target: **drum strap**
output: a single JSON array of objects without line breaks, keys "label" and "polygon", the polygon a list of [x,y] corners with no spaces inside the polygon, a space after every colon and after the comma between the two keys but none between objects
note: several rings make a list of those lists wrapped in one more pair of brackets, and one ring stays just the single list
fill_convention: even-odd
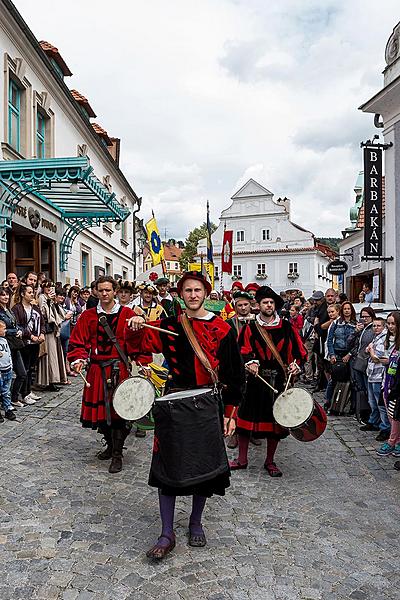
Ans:
[{"label": "drum strap", "polygon": [[184,331],[193,350],[203,366],[209,373],[211,377],[213,384],[217,385],[219,381],[217,371],[213,369],[206,355],[202,349],[195,335],[190,321],[185,312],[181,316],[181,323]]},{"label": "drum strap", "polygon": [[260,334],[266,343],[271,352],[283,370],[286,377],[287,374],[287,369],[274,343],[271,337],[264,327],[260,326],[256,320],[256,326]]},{"label": "drum strap", "polygon": [[122,361],[130,373],[130,367],[128,359],[126,355],[120,346],[117,340],[116,336],[108,323],[106,316],[103,314],[99,314],[99,321],[103,327],[106,333],[110,340],[114,345]]}]

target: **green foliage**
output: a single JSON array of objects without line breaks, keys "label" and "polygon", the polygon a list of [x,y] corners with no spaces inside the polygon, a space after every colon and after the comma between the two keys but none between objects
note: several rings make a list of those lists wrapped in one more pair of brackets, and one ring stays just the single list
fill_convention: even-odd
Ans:
[{"label": "green foliage", "polygon": [[[194,257],[197,253],[197,247],[199,240],[207,237],[207,225],[205,221],[201,226],[196,228],[191,231],[186,239],[183,251],[181,255],[180,262],[181,268],[185,270],[188,268],[188,264],[193,261]],[[217,228],[216,224],[211,223],[211,232],[213,233]]]},{"label": "green foliage", "polygon": [[323,244],[324,244],[328,246],[333,250],[336,252],[339,252],[339,248],[338,244],[342,239],[343,238],[330,237],[322,238],[324,237],[320,237],[316,239]]}]

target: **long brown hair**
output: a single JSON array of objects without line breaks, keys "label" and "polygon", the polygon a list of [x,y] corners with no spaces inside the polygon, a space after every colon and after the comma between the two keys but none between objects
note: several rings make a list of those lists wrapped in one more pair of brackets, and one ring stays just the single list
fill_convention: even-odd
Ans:
[{"label": "long brown hair", "polygon": [[352,303],[348,301],[346,301],[341,304],[339,312],[340,318],[343,320],[345,320],[344,313],[343,315],[343,310],[344,306],[349,305],[350,305],[351,309],[350,321],[356,321],[356,313],[354,307]]},{"label": "long brown hair", "polygon": [[[400,350],[400,311],[394,311],[389,314],[387,318],[392,317],[394,317],[393,318],[395,322],[396,328],[394,345],[396,350]],[[385,348],[387,349],[389,346],[389,342],[391,334],[390,333],[389,328],[388,330],[385,341]]]}]

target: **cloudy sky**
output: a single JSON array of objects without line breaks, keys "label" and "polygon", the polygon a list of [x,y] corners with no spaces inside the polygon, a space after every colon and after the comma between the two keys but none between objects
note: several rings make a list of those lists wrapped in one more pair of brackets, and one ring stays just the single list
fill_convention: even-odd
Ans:
[{"label": "cloudy sky", "polygon": [[373,115],[364,115],[356,109],[382,87],[385,44],[400,16],[399,0],[249,0],[85,0],[62,2],[51,0],[14,0],[17,7],[37,37],[57,45],[74,75],[66,83],[86,95],[98,116],[96,120],[112,135],[122,138],[121,165],[137,194],[144,197],[142,217],[147,218],[153,208],[163,234],[180,239],[205,219],[206,199],[210,200],[211,218],[217,223],[220,211],[230,205],[230,197],[251,176],[279,196],[292,199],[292,220],[320,235],[337,236],[347,224],[357,173],[362,167],[359,143],[374,134]]}]

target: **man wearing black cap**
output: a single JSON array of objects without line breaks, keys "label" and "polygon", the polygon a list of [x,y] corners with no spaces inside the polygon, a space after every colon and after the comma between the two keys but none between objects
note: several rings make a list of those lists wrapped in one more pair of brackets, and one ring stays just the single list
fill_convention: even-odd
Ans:
[{"label": "man wearing black cap", "polygon": [[[201,522],[202,514],[207,498],[215,494],[224,495],[229,484],[230,472],[221,434],[230,435],[234,432],[236,406],[241,402],[244,373],[235,335],[230,326],[220,318],[204,308],[204,302],[211,290],[211,285],[201,273],[192,271],[184,274],[178,283],[178,291],[186,307],[185,314],[170,317],[151,324],[178,334],[178,338],[165,332],[144,328],[144,320],[138,316],[130,319],[129,325],[132,329],[130,343],[140,353],[163,353],[170,368],[168,393],[185,390],[189,399],[190,392],[199,388],[213,388],[216,370],[222,387],[222,400],[224,407],[224,416],[222,424],[222,414],[216,410],[216,418],[210,420],[217,426],[213,436],[208,435],[209,421],[203,405],[197,406],[196,417],[202,422],[195,429],[191,420],[184,428],[169,426],[168,413],[171,419],[187,418],[192,414],[181,404],[170,401],[170,407],[166,413],[168,422],[160,421],[161,409],[154,409],[155,429],[153,456],[148,485],[159,489],[159,502],[162,525],[162,532],[157,542],[146,554],[151,559],[163,559],[175,546],[175,536],[173,526],[176,495],[193,495],[192,508],[189,524],[189,546],[205,546],[206,540]],[[219,467],[210,469],[210,457],[205,457],[206,452],[218,447]],[[186,472],[190,472],[190,479],[176,480],[177,460]],[[192,444],[192,436],[197,433],[204,438],[201,443],[209,448],[200,453],[198,443]],[[179,458],[172,458],[172,454],[167,456],[165,450],[171,442],[177,450]],[[204,476],[197,477],[198,471],[206,471]],[[187,452],[182,451],[183,447],[190,448]],[[180,438],[176,439],[177,428]]]},{"label": "man wearing black cap", "polygon": [[239,440],[239,457],[230,463],[231,469],[247,469],[247,455],[250,436],[267,439],[267,452],[264,467],[271,477],[281,477],[282,473],[273,460],[279,440],[285,438],[289,432],[277,424],[273,417],[272,408],[276,394],[258,378],[258,374],[270,383],[279,393],[283,391],[288,374],[297,374],[300,370],[300,363],[306,358],[306,352],[298,332],[293,328],[289,321],[280,318],[278,312],[283,304],[283,299],[268,286],[263,286],[256,293],[255,298],[261,310],[254,320],[248,323],[242,330],[239,336],[239,345],[246,367],[249,372],[245,396],[238,410],[237,429]]},{"label": "man wearing black cap", "polygon": [[241,330],[246,323],[250,320],[254,319],[254,315],[251,312],[251,303],[253,299],[253,296],[247,292],[243,291],[236,291],[233,295],[235,315],[225,321],[232,327],[238,337]]},{"label": "man wearing black cap", "polygon": [[155,281],[155,285],[158,291],[158,301],[165,310],[166,315],[170,316],[174,316],[180,314],[181,310],[180,304],[177,300],[172,297],[168,290],[169,284],[169,279],[166,277],[160,277]]}]

